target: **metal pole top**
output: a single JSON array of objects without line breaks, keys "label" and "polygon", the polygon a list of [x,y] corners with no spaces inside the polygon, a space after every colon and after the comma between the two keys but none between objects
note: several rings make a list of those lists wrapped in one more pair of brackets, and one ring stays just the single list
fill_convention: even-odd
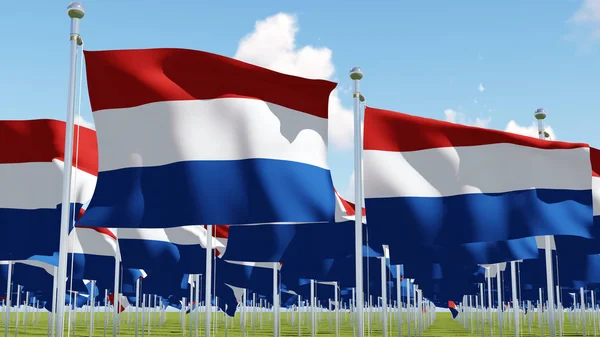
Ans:
[{"label": "metal pole top", "polygon": [[546,117],[546,112],[543,108],[539,108],[535,111],[534,115],[536,119],[540,120],[544,120]]},{"label": "metal pole top", "polygon": [[72,2],[68,5],[67,9],[67,13],[71,19],[81,19],[84,17],[85,13],[85,7],[79,2]]},{"label": "metal pole top", "polygon": [[363,74],[361,69],[362,68],[354,66],[350,71],[350,78],[353,80],[360,80],[363,78]]}]

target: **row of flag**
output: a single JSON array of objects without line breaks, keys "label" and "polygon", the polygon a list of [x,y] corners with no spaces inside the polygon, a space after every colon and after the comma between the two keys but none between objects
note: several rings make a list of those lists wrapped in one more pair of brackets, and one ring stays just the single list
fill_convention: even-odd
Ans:
[{"label": "row of flag", "polygon": [[[111,288],[115,260],[122,264],[122,274],[148,273],[143,286],[166,298],[178,292],[184,275],[204,273],[207,239],[216,252],[216,294],[233,299],[231,287],[247,288],[269,295],[273,268],[281,269],[281,284],[297,293],[308,279],[342,282],[345,289],[354,287],[354,206],[336,194],[327,162],[328,99],[336,83],[286,75],[211,53],[179,49],[85,51],[88,88],[96,130],[75,126],[71,205],[73,224],[69,241],[71,279],[94,280],[107,289]],[[364,118],[364,170],[365,210],[370,213],[365,227],[364,258],[368,261],[382,257],[384,244],[390,248],[390,264],[403,264],[405,273],[417,279],[424,289],[450,298],[466,292],[484,264],[538,257],[537,235],[554,235],[557,249],[571,251],[574,246],[587,247],[582,254],[572,256],[593,263],[600,249],[594,215],[600,208],[594,207],[597,175],[598,151],[585,144],[547,141],[492,130],[455,124],[367,107]],[[58,252],[62,171],[64,167],[65,122],[52,120],[0,121],[0,226],[7,239],[0,247],[0,260],[26,261],[35,256],[53,257]],[[579,281],[591,281],[592,271],[578,273]],[[216,232],[207,234],[206,224],[213,224]],[[174,285],[160,290],[160,281]]]}]

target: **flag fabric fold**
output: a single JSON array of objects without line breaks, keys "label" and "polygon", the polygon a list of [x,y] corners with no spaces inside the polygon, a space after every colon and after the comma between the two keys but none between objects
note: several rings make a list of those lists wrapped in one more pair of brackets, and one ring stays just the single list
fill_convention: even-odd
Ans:
[{"label": "flag fabric fold", "polygon": [[588,145],[541,140],[499,131],[450,123],[367,107],[365,112],[364,169],[365,200],[369,215],[369,241],[375,246],[389,243],[391,251],[403,244],[440,245],[500,241],[543,235],[571,235],[592,239],[592,204],[590,152]]},{"label": "flag fabric fold", "polygon": [[[66,123],[58,120],[40,119],[36,120],[5,120],[0,122],[0,226],[3,236],[7,238],[0,247],[0,259],[15,260],[26,259],[33,255],[51,255],[58,250],[59,241],[64,161],[64,147]],[[93,130],[75,125],[74,139],[78,140],[74,146],[72,180],[73,192],[71,196],[71,210],[76,214],[81,206],[91,199],[96,183],[98,168],[98,154],[96,134]]]},{"label": "flag fabric fold", "polygon": [[89,94],[99,141],[100,160],[98,182],[92,201],[82,222],[84,226],[120,228],[160,228],[202,224],[246,224],[292,222],[331,222],[334,216],[333,187],[327,161],[328,99],[336,84],[321,80],[312,80],[286,75],[215,54],[183,49],[148,49],[140,50],[85,51]]}]

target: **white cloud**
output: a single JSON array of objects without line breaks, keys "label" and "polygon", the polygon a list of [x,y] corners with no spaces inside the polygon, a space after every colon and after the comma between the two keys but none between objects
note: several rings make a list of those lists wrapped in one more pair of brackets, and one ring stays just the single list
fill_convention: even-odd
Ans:
[{"label": "white cloud", "polygon": [[482,92],[486,90],[485,89],[483,85],[481,84],[483,83],[480,83],[478,89],[481,93]]},{"label": "white cloud", "polygon": [[[513,133],[532,137],[537,138],[539,137],[538,132],[538,127],[534,121],[530,126],[522,126],[518,124],[512,119],[507,125],[504,131]],[[556,140],[556,136],[551,126],[545,126],[545,130],[550,136],[550,140]]]},{"label": "white cloud", "polygon": [[445,120],[448,122],[480,127],[487,128],[491,121],[491,117],[486,118],[488,119],[477,118],[473,121],[472,119],[468,118],[463,114],[452,109],[448,109],[444,110]]},{"label": "white cloud", "polygon": [[475,122],[475,126],[481,127],[484,128],[488,128],[491,121],[491,117],[489,117],[486,119],[476,118]]},{"label": "white cloud", "polygon": [[81,116],[75,116],[74,123],[76,125],[78,125],[92,129],[95,129],[95,126],[93,122],[90,122],[86,120]]},{"label": "white cloud", "polygon": [[456,117],[457,113],[455,110],[451,109],[446,109],[445,111],[444,109],[445,119],[445,120],[452,123],[456,123]]},{"label": "white cloud", "polygon": [[600,38],[600,0],[584,0],[581,6],[573,15],[570,20],[573,23],[581,25],[586,25],[590,26],[593,30],[593,37]]},{"label": "white cloud", "polygon": [[[284,13],[279,13],[263,20],[257,21],[253,32],[245,37],[240,42],[234,58],[284,73],[308,78],[332,80],[335,70],[332,61],[332,52],[329,48],[323,47],[304,46],[300,47],[296,46],[296,35],[299,29],[296,16]],[[351,149],[353,144],[353,111],[343,107],[339,95],[341,90],[336,89],[331,94],[329,102],[329,139],[334,146],[339,149]]]}]

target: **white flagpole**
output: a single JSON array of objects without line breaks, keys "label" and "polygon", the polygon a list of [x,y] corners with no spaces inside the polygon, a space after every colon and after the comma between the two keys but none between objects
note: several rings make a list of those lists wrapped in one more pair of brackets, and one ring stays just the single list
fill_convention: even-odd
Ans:
[{"label": "white flagpole", "polygon": [[[190,308],[189,321],[190,321],[189,328],[189,335],[190,337],[192,336],[193,328],[193,322],[194,324],[193,315],[192,304],[194,301],[194,296],[193,298],[194,293],[193,290],[194,286],[193,281],[190,285],[189,281],[192,276],[190,274],[188,281],[189,286],[190,290],[189,295],[189,304]],[[186,316],[184,314],[184,319],[188,320],[187,319]]]},{"label": "white flagpole", "polygon": [[582,286],[580,289],[580,303],[581,301],[580,307],[582,319],[582,327],[583,337],[585,337],[587,336],[586,331],[586,311],[585,307],[586,307],[585,301],[584,290]]},{"label": "white flagpole", "polygon": [[[302,306],[301,297],[302,296],[298,295],[298,317],[297,321],[298,327],[298,336],[300,337],[301,335],[301,310]],[[261,321],[262,319],[262,312],[261,314]]]},{"label": "white flagpole", "polygon": [[334,282],[334,289],[335,293],[334,297],[335,305],[335,337],[339,337],[339,307],[338,286],[338,282]]},{"label": "white flagpole", "polygon": [[490,333],[490,337],[494,336],[493,335],[493,327],[492,306],[492,298],[491,277],[491,266],[487,266],[489,267],[486,267],[487,277],[488,297],[488,308],[487,308],[489,313],[488,315],[489,319]]},{"label": "white flagpole", "polygon": [[496,274],[497,290],[498,314],[497,312],[498,320],[499,336],[502,337],[503,335],[503,328],[502,299],[502,292],[501,277],[500,264],[496,264],[496,268],[497,272]]},{"label": "white flagpole", "polygon": [[353,337],[356,337],[356,331],[357,323],[355,322],[356,320],[356,293],[355,288],[352,288],[352,305],[350,318],[353,329]]},{"label": "white flagpole", "polygon": [[315,283],[313,279],[311,279],[310,282],[310,297],[311,295],[310,302],[310,306],[311,326],[311,337],[315,337],[316,333],[316,325],[315,304]]},{"label": "white flagpole", "polygon": [[56,322],[57,300],[57,295],[58,291],[57,287],[58,271],[58,267],[54,266],[56,267],[53,267],[53,285],[52,308],[52,315],[51,313],[52,318],[51,327],[52,327],[51,332],[52,330],[52,337],[55,337],[56,333]]},{"label": "white flagpole", "polygon": [[397,295],[398,319],[398,337],[402,337],[402,310],[401,289],[401,282],[400,265],[396,265],[396,276],[397,274],[396,281],[397,288],[396,291]]},{"label": "white flagpole", "polygon": [[422,312],[423,304],[423,298],[422,289],[419,289],[418,296],[418,301],[419,307],[418,307],[419,327],[419,336],[421,336],[423,332],[423,310]]},{"label": "white flagpole", "polygon": [[212,270],[212,245],[213,225],[207,225],[207,234],[206,253],[205,290],[205,337],[210,337],[211,333],[211,315],[212,311],[211,304]]},{"label": "white flagpole", "polygon": [[[596,309],[595,300],[596,300],[594,291],[592,289],[591,294],[591,300],[592,318],[593,324],[594,336],[598,335],[597,334],[596,327],[596,322],[595,307]],[[562,313],[561,311],[561,315],[562,317]]]},{"label": "white flagpole", "polygon": [[484,331],[485,329],[484,324],[485,326],[485,318],[484,301],[485,303],[484,294],[484,284],[482,283],[480,283],[480,300],[481,320],[481,333],[482,337],[486,336]]},{"label": "white flagpole", "polygon": [[103,319],[104,331],[103,336],[106,337],[107,323],[108,319],[107,315],[108,303],[108,291],[109,290],[105,289],[104,302],[104,321]]},{"label": "white flagpole", "polygon": [[414,287],[411,281],[407,280],[406,294],[407,296],[407,332],[409,337],[411,336],[411,307],[410,309],[411,301],[410,303],[411,295],[411,287],[415,288]]},{"label": "white flagpole", "polygon": [[355,255],[356,307],[356,318],[357,336],[362,337],[364,333],[363,309],[364,305],[363,280],[362,247],[363,242],[362,237],[362,160],[362,140],[361,125],[362,117],[360,111],[360,81],[363,77],[362,70],[358,67],[353,67],[350,71],[350,77],[353,81],[354,85],[353,95],[354,105],[354,155],[355,185],[354,195],[355,199]]},{"label": "white flagpole", "polygon": [[[273,265],[273,313],[274,317],[273,334],[274,337],[279,337],[279,319],[280,321],[279,312],[279,304],[278,281],[278,262],[274,262]],[[247,303],[245,301],[244,305]]]},{"label": "white flagpole", "polygon": [[[542,311],[543,303],[542,290],[543,289],[539,288],[539,293],[538,308],[538,327],[541,328],[542,328],[543,324],[542,323]],[[542,330],[542,336],[543,334],[543,328]]]},{"label": "white flagpole", "polygon": [[[562,323],[563,315],[561,299],[560,289],[559,285],[556,285],[555,291],[557,304],[557,310],[559,330],[558,335],[561,337],[563,336],[563,321]],[[557,260],[557,271],[558,269],[558,258]],[[558,276],[558,271],[557,273],[557,277],[560,277]]]},{"label": "white flagpole", "polygon": [[[554,313],[554,307],[555,303],[554,298],[553,265],[552,258],[552,253],[551,240],[552,236],[544,236],[545,246],[546,273],[547,281],[547,286],[549,329],[549,337],[556,337]],[[538,135],[540,139],[545,140],[547,134],[545,131],[543,122],[546,117],[546,113],[544,109],[537,109],[534,114],[535,118],[537,119],[538,129]]]},{"label": "white flagpole", "polygon": [[57,286],[58,286],[56,317],[56,337],[63,337],[64,331],[64,307],[66,291],[65,286],[66,282],[67,260],[68,248],[67,244],[71,218],[70,204],[71,200],[71,184],[73,153],[74,115],[76,100],[77,45],[81,43],[79,28],[80,20],[85,16],[85,10],[83,5],[78,2],[71,2],[67,8],[67,13],[71,19],[70,40],[70,67],[67,106],[67,112],[65,138],[64,163],[62,190],[61,220],[60,231],[60,238]]},{"label": "white flagpole", "polygon": [[199,337],[199,318],[198,316],[200,304],[200,286],[201,288],[200,275],[198,274],[196,275],[195,276],[196,283],[195,290],[195,298],[196,306],[194,310],[195,322],[195,337]]},{"label": "white flagpole", "polygon": [[135,334],[134,332],[135,337],[139,336],[138,335],[139,327],[139,322],[140,294],[140,279],[139,277],[136,281],[136,298],[135,327]]},{"label": "white flagpole", "polygon": [[113,317],[113,337],[117,337],[117,332],[119,312],[120,305],[121,301],[119,289],[120,271],[120,251],[119,247],[118,236],[117,237],[116,243],[115,262],[115,266],[114,270],[115,274],[114,276],[113,299],[113,310],[114,308]]},{"label": "white flagpole", "polygon": [[511,269],[511,282],[512,302],[512,307],[514,318],[514,333],[515,337],[519,337],[519,307],[517,295],[517,290],[516,269],[516,265],[515,261],[510,261]]},{"label": "white flagpole", "polygon": [[95,289],[96,285],[95,280],[92,280],[91,282],[90,301],[91,305],[90,310],[90,315],[89,332],[89,336],[91,337],[93,336],[94,328],[94,310],[95,296],[98,294],[95,294]]},{"label": "white flagpole", "polygon": [[[252,305],[251,318],[251,322],[252,334],[256,333],[255,332],[256,305],[256,294],[257,293],[253,292],[252,297]],[[293,315],[292,317],[292,322],[293,320]],[[198,337],[197,335],[196,337]]]},{"label": "white flagpole", "polygon": [[[381,276],[382,298],[381,308],[382,322],[382,336],[387,337],[387,332],[388,334],[387,327],[388,329],[387,322],[387,286],[386,259],[385,254],[381,259],[380,257],[381,263]],[[384,252],[386,248],[384,245]]]},{"label": "white flagpole", "polygon": [[10,310],[11,312],[11,295],[12,269],[13,263],[12,261],[8,261],[7,268],[8,269],[7,274],[8,272],[7,279],[7,292],[5,306],[5,312],[6,316],[5,321],[5,337],[9,337]]},{"label": "white flagpole", "polygon": [[27,317],[29,301],[29,292],[26,292],[26,296],[24,312],[23,321],[24,329],[24,333],[27,333]]},{"label": "white flagpole", "polygon": [[16,306],[16,310],[15,315],[16,313],[15,328],[15,337],[19,336],[18,335],[19,327],[19,316],[20,302],[21,286],[17,284],[17,295]]}]

